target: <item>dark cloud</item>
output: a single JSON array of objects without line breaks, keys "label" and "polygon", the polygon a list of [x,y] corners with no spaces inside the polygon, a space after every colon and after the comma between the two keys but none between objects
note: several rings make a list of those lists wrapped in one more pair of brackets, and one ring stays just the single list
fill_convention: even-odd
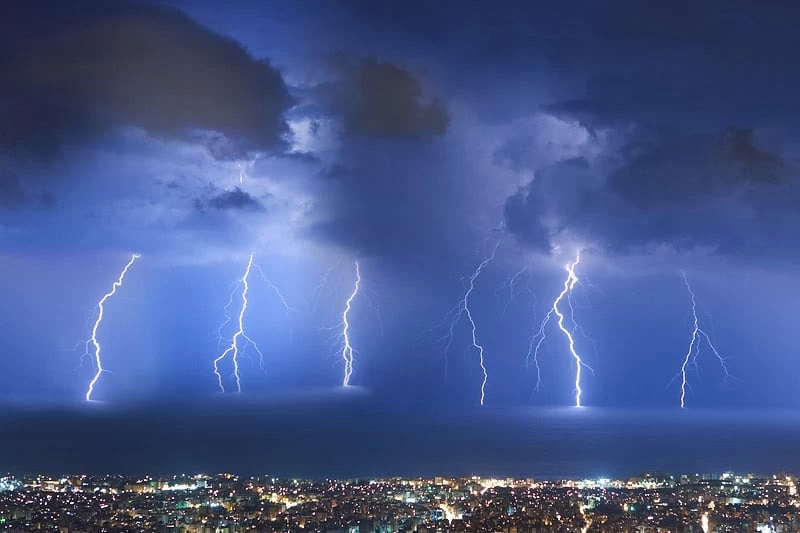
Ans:
[{"label": "dark cloud", "polygon": [[359,62],[343,64],[341,68],[343,86],[335,104],[344,121],[346,129],[352,134],[375,137],[415,138],[445,134],[449,124],[449,114],[445,105],[439,98],[427,102],[423,100],[423,92],[419,82],[411,72],[391,63],[366,59]]},{"label": "dark cloud", "polygon": [[[335,165],[322,171],[320,177],[331,190],[331,194],[325,196],[331,213],[325,219],[316,223],[309,231],[309,235],[316,240],[334,243],[355,250],[358,254],[381,256],[394,255],[403,250],[412,242],[421,250],[426,248],[427,240],[424,233],[418,231],[418,222],[428,218],[431,213],[428,207],[423,208],[425,198],[416,197],[412,180],[402,181],[400,167],[393,167],[393,170],[375,167],[368,156],[355,165]],[[394,159],[396,155],[382,151],[384,157]]]},{"label": "dark cloud", "polygon": [[[453,194],[445,191],[450,174],[454,174],[453,162],[448,159],[443,143],[450,120],[446,105],[436,98],[427,99],[420,83],[411,72],[395,64],[369,59],[351,61],[340,59],[335,64],[339,76],[336,81],[317,87],[306,110],[311,116],[332,115],[341,121],[344,134],[335,143],[335,154],[317,175],[323,191],[319,205],[322,216],[303,233],[312,239],[348,248],[361,255],[389,258],[397,264],[407,265],[420,256],[430,257],[444,252],[443,237],[452,223],[447,218],[453,211],[441,205],[442,197]],[[320,135],[322,121],[311,119],[310,134]]]},{"label": "dark cloud", "polygon": [[751,181],[767,183],[777,183],[788,177],[785,172],[786,166],[781,157],[755,145],[754,140],[754,133],[752,129],[731,128],[722,134],[721,143],[722,157],[726,157],[730,162],[739,165],[739,179],[743,181]]},{"label": "dark cloud", "polygon": [[47,207],[52,207],[55,203],[55,199],[51,192],[47,191],[43,191],[38,193],[32,193],[26,190],[21,179],[17,173],[9,170],[0,170],[0,208],[12,209],[24,206]]},{"label": "dark cloud", "polygon": [[542,209],[537,203],[540,197],[530,194],[526,188],[521,188],[517,193],[508,198],[504,207],[505,228],[513,234],[525,245],[533,249],[545,252],[549,252],[551,248],[549,232],[538,216]]},{"label": "dark cloud", "polygon": [[752,131],[744,129],[728,129],[717,135],[679,137],[620,151],[621,161],[610,168],[601,161],[591,164],[583,159],[563,161],[538,171],[532,181],[507,200],[505,211],[507,228],[523,242],[538,249],[543,249],[543,235],[549,235],[553,244],[560,239],[576,240],[584,244],[597,244],[610,253],[624,253],[666,247],[676,250],[703,249],[718,253],[737,254],[770,247],[777,249],[797,239],[791,229],[800,219],[800,183],[780,156],[759,146]]},{"label": "dark cloud", "polygon": [[[800,3],[783,1],[757,4],[743,0],[676,1],[659,3],[630,0],[552,2],[547,4],[510,1],[494,2],[489,9],[484,4],[444,0],[436,2],[410,1],[397,4],[356,0],[344,4],[339,19],[349,21],[374,46],[401,40],[407,49],[435,62],[445,73],[437,71],[437,79],[448,78],[456,91],[471,91],[487,102],[495,95],[515,94],[513,98],[495,107],[511,118],[531,102],[544,103],[550,112],[575,118],[596,127],[634,122],[701,122],[719,127],[729,124],[761,125],[791,122],[800,109],[796,95],[800,89],[800,35],[793,24],[800,16]],[[528,83],[516,93],[512,88]]]},{"label": "dark cloud", "polygon": [[24,191],[18,176],[14,172],[7,171],[0,171],[0,207],[8,208],[17,206],[26,202],[27,196]]},{"label": "dark cloud", "polygon": [[205,200],[195,199],[195,207],[198,211],[205,212],[209,210],[222,211],[238,210],[245,211],[266,211],[263,203],[238,187],[231,190],[224,191]]},{"label": "dark cloud", "polygon": [[310,238],[348,248],[361,255],[385,258],[399,269],[422,269],[443,257],[452,257],[472,246],[472,235],[465,226],[464,204],[465,184],[474,178],[458,159],[453,159],[443,141],[433,143],[421,140],[398,143],[393,140],[360,139],[348,141],[342,149],[342,160],[350,162],[325,169],[320,177],[325,203],[317,222],[305,232]]},{"label": "dark cloud", "polygon": [[794,96],[800,91],[800,35],[793,22],[800,17],[800,4],[784,0],[758,4],[745,0],[674,1],[657,3],[628,0],[552,2],[547,4],[512,1],[493,2],[491,6],[454,0],[431,2],[417,0],[395,3],[356,0],[331,4],[327,18],[344,27],[335,34],[356,50],[380,49],[395,61],[409,56],[423,62],[458,95],[469,95],[495,115],[518,117],[521,110],[542,105],[552,112],[580,119],[591,126],[623,125],[632,122],[667,123],[698,122],[716,127],[732,124],[759,126],[790,123],[800,110],[800,100]]},{"label": "dark cloud", "polygon": [[752,130],[730,128],[715,136],[705,136],[697,135],[672,139],[644,148],[637,148],[642,151],[609,176],[609,188],[634,206],[643,208],[666,204],[679,204],[695,197],[730,193],[732,188],[748,182],[770,184],[775,184],[788,178],[783,162],[780,157],[755,145]]},{"label": "dark cloud", "polygon": [[794,96],[800,88],[800,74],[794,66],[800,59],[800,37],[791,23],[800,13],[798,5],[785,2],[757,5],[745,1],[675,2],[658,5],[627,0],[618,0],[609,4],[598,4],[584,11],[577,25],[582,31],[571,33],[568,39],[555,40],[547,49],[558,68],[580,81],[579,90],[546,108],[552,112],[578,118],[593,126],[619,125],[627,122],[712,125],[718,127],[732,123],[762,125],[783,124],[800,109]]},{"label": "dark cloud", "polygon": [[178,11],[162,7],[116,3],[81,1],[65,6],[50,2],[17,3],[0,24],[0,45],[4,51],[0,71],[0,150],[18,154],[49,155],[64,145],[103,134],[119,126],[139,126],[156,136],[183,138],[194,131],[212,130],[230,141],[225,153],[256,149],[264,150],[280,147],[288,130],[283,113],[294,103],[279,71],[266,60],[255,60],[240,44],[202,27]]}]

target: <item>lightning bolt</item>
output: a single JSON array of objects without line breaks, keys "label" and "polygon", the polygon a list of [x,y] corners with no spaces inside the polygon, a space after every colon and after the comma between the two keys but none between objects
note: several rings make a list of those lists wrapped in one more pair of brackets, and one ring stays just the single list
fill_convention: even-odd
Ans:
[{"label": "lightning bolt", "polygon": [[[578,353],[575,346],[574,333],[581,330],[575,319],[571,296],[573,291],[579,280],[575,272],[576,267],[581,263],[580,249],[576,254],[576,259],[572,262],[567,263],[565,267],[567,274],[562,291],[558,295],[542,321],[538,331],[531,339],[525,363],[530,366],[532,360],[537,372],[537,378],[536,391],[541,386],[541,372],[538,358],[538,354],[546,335],[546,327],[554,314],[557,318],[557,325],[559,329],[567,339],[570,354],[576,366],[575,383],[575,407],[582,407],[581,399],[583,392],[581,385],[582,372],[583,368],[593,372],[592,368],[586,364]],[[565,325],[565,314],[560,310],[560,305],[566,297],[573,329],[568,329]]]},{"label": "lightning bolt", "polygon": [[286,312],[292,312],[296,310],[289,305],[286,299],[280,290],[266,275],[261,267],[257,264],[253,264],[253,267],[258,271],[266,285],[273,291],[278,298],[284,308]]},{"label": "lightning bolt", "polygon": [[[238,356],[248,346],[252,346],[259,355],[260,364],[263,370],[263,354],[256,343],[245,333],[243,321],[247,309],[248,301],[247,297],[249,289],[249,277],[254,265],[253,255],[251,254],[244,274],[240,281],[242,287],[241,298],[242,303],[238,317],[238,328],[232,337],[230,346],[217,357],[213,362],[214,372],[217,377],[220,390],[223,394],[225,391],[222,374],[219,369],[219,364],[223,360],[230,354],[233,365],[233,373],[237,388],[237,392],[241,393],[241,380],[239,370]],[[244,345],[240,347],[240,339],[244,339]]]},{"label": "lightning bolt", "polygon": [[[321,280],[313,289],[312,294],[312,307],[311,314],[314,315],[317,311],[323,298],[323,292],[328,285],[331,274],[339,265],[333,265],[328,267]],[[328,298],[327,296],[323,299],[327,302]]]},{"label": "lightning bolt", "polygon": [[[685,404],[686,390],[688,386],[687,377],[687,368],[690,363],[695,363],[700,348],[700,344],[703,338],[713,352],[721,366],[727,380],[731,377],[725,361],[711,340],[708,334],[700,327],[697,312],[697,306],[696,297],[685,272],[681,269],[681,273],[690,296],[693,324],[691,339],[687,352],[682,363],[680,372],[681,382],[681,391],[680,402],[681,408],[685,408]],[[692,354],[695,354],[693,359]]]},{"label": "lightning bolt", "polygon": [[[381,311],[378,306],[374,303],[372,299],[368,294],[369,291],[367,287],[364,287],[364,291],[362,295],[364,299],[373,311],[379,327],[381,337],[385,337],[385,329]],[[371,291],[375,294],[375,291]]]},{"label": "lightning bolt", "polygon": [[241,279],[237,279],[232,285],[232,288],[227,303],[223,307],[224,319],[217,328],[216,333],[218,344],[218,349],[220,349],[222,344],[225,339],[223,336],[223,329],[229,324],[232,319],[230,312],[236,292],[238,291],[241,286]]},{"label": "lightning bolt", "polygon": [[553,312],[552,307],[545,316],[537,332],[531,339],[526,357],[526,367],[534,366],[536,370],[537,379],[534,391],[539,392],[542,383],[541,376],[541,369],[538,357],[539,350],[546,337],[545,328]]},{"label": "lightning bolt", "polygon": [[500,317],[503,318],[506,314],[510,305],[513,301],[515,296],[515,284],[520,277],[525,274],[530,272],[530,266],[526,266],[512,275],[506,280],[501,288],[507,291],[507,299]]},{"label": "lightning bolt", "polygon": [[97,333],[103,319],[105,307],[104,306],[108,299],[115,295],[118,288],[122,286],[125,275],[140,255],[133,253],[130,259],[121,272],[117,280],[112,285],[111,290],[102,297],[97,305],[98,313],[92,330],[90,339],[87,344],[91,343],[94,347],[94,363],[96,372],[89,384],[85,396],[86,402],[90,401],[96,385],[101,375],[106,371],[102,365],[101,354],[101,347],[97,337]]},{"label": "lightning bolt", "polygon": [[255,165],[258,160],[261,156],[261,154],[256,154],[253,158],[245,162],[240,161],[234,162],[239,172],[238,180],[240,184],[244,182],[247,178],[247,173],[248,169],[252,169]]},{"label": "lightning bolt", "polygon": [[489,256],[479,263],[471,275],[466,278],[466,287],[463,296],[456,305],[445,316],[445,322],[449,317],[449,323],[446,334],[438,341],[445,355],[445,376],[447,372],[448,360],[447,355],[453,339],[456,326],[462,317],[466,316],[471,326],[471,335],[472,345],[479,353],[479,364],[482,374],[482,381],[480,389],[480,405],[484,405],[485,399],[485,388],[488,381],[488,373],[485,363],[485,348],[478,340],[476,323],[472,314],[469,301],[475,287],[475,282],[484,270],[494,259],[502,240],[498,240]]},{"label": "lightning bolt", "polygon": [[[263,270],[258,264],[253,264],[254,268],[259,272],[264,282],[274,293],[277,297],[285,311],[288,317],[297,310],[289,305],[289,304],[279,288],[266,275]],[[292,325],[290,325],[289,332],[289,339],[290,343],[293,343],[294,333],[294,329]],[[260,365],[263,372],[263,357],[260,360]]]},{"label": "lightning bolt", "polygon": [[499,242],[493,251],[490,257],[481,262],[475,271],[469,278],[469,286],[464,296],[463,305],[467,318],[471,325],[472,345],[479,351],[479,364],[482,371],[483,377],[480,390],[480,406],[484,405],[485,399],[485,389],[488,379],[488,374],[484,357],[485,353],[484,346],[478,342],[476,331],[477,327],[472,315],[469,305],[469,299],[474,289],[474,284],[479,275],[484,269],[494,258]]},{"label": "lightning bolt", "polygon": [[354,300],[358,295],[361,283],[361,276],[359,263],[355,260],[355,270],[356,276],[353,290],[347,300],[342,316],[342,350],[341,354],[345,366],[344,370],[343,387],[348,387],[350,384],[350,379],[353,373],[354,351],[351,343],[350,332],[349,314]]}]

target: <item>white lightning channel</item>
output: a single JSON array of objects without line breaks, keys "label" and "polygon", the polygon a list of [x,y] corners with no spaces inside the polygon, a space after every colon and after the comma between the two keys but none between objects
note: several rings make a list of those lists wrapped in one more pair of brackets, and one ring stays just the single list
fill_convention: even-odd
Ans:
[{"label": "white lightning channel", "polygon": [[[315,315],[323,299],[323,292],[328,285],[331,274],[334,270],[338,268],[338,264],[328,267],[320,282],[313,288],[312,295],[312,305],[311,314]],[[324,299],[327,302],[330,296],[326,296]]]},{"label": "white lightning channel", "polygon": [[[506,280],[501,288],[507,291],[507,299],[500,317],[502,319],[506,314],[515,296],[515,284],[522,275],[530,273],[531,268],[530,266],[526,266],[512,275]],[[530,291],[530,287],[528,287],[529,293]]]},{"label": "white lightning channel", "polygon": [[469,299],[474,289],[475,282],[481,273],[490,262],[494,260],[496,252],[500,242],[498,241],[490,256],[480,263],[474,272],[468,279],[468,288],[464,295],[463,304],[464,311],[471,325],[472,345],[478,350],[479,356],[479,363],[483,376],[480,391],[480,406],[484,405],[485,399],[485,389],[488,379],[488,372],[485,363],[485,350],[483,345],[478,342],[477,335],[477,327],[469,306]]},{"label": "white lightning channel", "polygon": [[248,169],[253,169],[256,163],[261,156],[261,154],[256,154],[253,158],[247,161],[240,161],[234,162],[239,172],[238,180],[240,184],[244,182],[247,178]]},{"label": "white lightning channel", "polygon": [[[242,304],[238,317],[238,329],[232,337],[230,346],[217,357],[213,362],[214,372],[217,377],[220,391],[224,393],[225,389],[223,381],[223,377],[219,369],[219,364],[223,360],[230,354],[233,365],[233,373],[237,388],[237,392],[241,393],[241,380],[239,370],[238,356],[248,345],[253,347],[259,355],[260,364],[263,370],[263,354],[256,343],[245,333],[243,320],[247,309],[248,301],[247,297],[249,288],[249,276],[254,265],[253,260],[253,256],[251,253],[245,272],[240,281],[242,288],[241,298]],[[244,339],[244,345],[240,347],[240,339]]]},{"label": "white lightning channel", "polygon": [[252,266],[258,271],[266,285],[275,293],[284,308],[286,312],[292,312],[296,310],[289,305],[286,299],[280,290],[266,275],[263,270],[257,263]]},{"label": "white lightning channel", "polygon": [[444,355],[444,364],[445,380],[447,379],[448,367],[448,354],[455,335],[455,327],[464,315],[470,321],[472,347],[478,350],[480,367],[483,376],[480,391],[480,405],[484,405],[485,399],[485,388],[488,381],[488,373],[485,363],[485,347],[477,341],[477,326],[469,306],[469,299],[474,290],[476,281],[485,268],[494,260],[502,239],[496,243],[489,256],[479,263],[471,275],[465,278],[465,292],[456,305],[447,312],[443,321],[432,330],[437,330],[446,326],[446,331],[438,340],[439,346]]},{"label": "white lightning channel", "polygon": [[85,396],[86,401],[90,401],[95,387],[101,375],[106,371],[102,365],[101,354],[101,347],[97,337],[97,333],[104,316],[104,305],[108,299],[115,295],[118,288],[122,286],[125,275],[140,255],[133,253],[130,259],[121,272],[117,280],[113,283],[110,291],[103,296],[97,304],[98,312],[96,320],[92,329],[91,336],[89,341],[94,347],[94,363],[96,372],[89,384]]},{"label": "white lightning channel", "polygon": [[[264,272],[262,268],[257,263],[252,266],[259,272],[264,282],[274,293],[277,297],[289,318],[291,318],[292,313],[296,311],[288,302],[276,284],[271,281]],[[293,325],[290,325],[289,330],[289,339],[290,343],[293,343],[294,333]],[[263,365],[263,355],[259,361],[262,371],[265,371]]]},{"label": "white lightning channel", "polygon": [[[724,358],[719,352],[707,333],[700,327],[699,320],[697,313],[697,303],[695,294],[689,282],[685,271],[680,270],[685,283],[686,288],[690,296],[693,323],[691,339],[687,352],[682,363],[680,372],[681,382],[681,389],[680,404],[681,408],[685,408],[686,390],[688,386],[687,375],[687,368],[691,362],[696,358],[699,352],[701,339],[704,339],[713,352],[721,366],[727,380],[731,377]],[[696,354],[693,359],[692,354]]]},{"label": "white lightning channel", "polygon": [[350,384],[350,379],[353,372],[354,354],[354,350],[351,343],[350,334],[349,314],[354,300],[358,295],[361,282],[361,276],[359,263],[355,260],[355,270],[356,276],[353,290],[347,300],[342,316],[342,350],[341,354],[344,362],[344,370],[343,387],[348,387]]},{"label": "white lightning channel", "polygon": [[[567,339],[570,354],[576,366],[575,383],[574,391],[575,395],[575,406],[580,408],[583,391],[581,385],[582,372],[583,368],[593,372],[592,368],[586,364],[578,353],[575,346],[574,333],[580,329],[574,317],[574,312],[571,300],[572,293],[579,280],[575,272],[576,267],[581,263],[580,249],[576,254],[576,259],[572,262],[567,263],[565,267],[567,274],[562,291],[558,295],[542,321],[538,331],[531,339],[526,360],[526,364],[531,367],[531,360],[537,371],[537,379],[536,390],[541,386],[541,375],[538,354],[546,335],[546,327],[553,315],[556,315],[558,328]],[[560,310],[560,305],[566,297],[572,326],[571,330],[565,326],[565,314]]]},{"label": "white lightning channel", "polygon": [[223,307],[224,319],[217,328],[216,333],[218,344],[218,349],[220,349],[223,341],[228,340],[223,337],[223,330],[230,322],[232,318],[230,311],[236,293],[241,286],[241,279],[237,279],[232,285],[232,288],[227,303]]}]

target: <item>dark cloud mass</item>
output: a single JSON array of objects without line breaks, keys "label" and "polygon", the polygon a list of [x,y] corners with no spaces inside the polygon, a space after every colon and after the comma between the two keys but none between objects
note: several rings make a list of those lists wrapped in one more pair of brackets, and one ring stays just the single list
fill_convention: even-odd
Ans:
[{"label": "dark cloud mass", "polygon": [[[426,101],[421,84],[412,72],[394,64],[370,59],[336,62],[339,79],[318,88],[317,97],[325,110],[341,122],[343,129],[336,152],[335,162],[324,167],[318,176],[326,191],[324,199],[325,215],[303,233],[316,241],[332,243],[367,256],[379,256],[407,266],[415,256],[433,254],[446,249],[445,237],[452,212],[440,204],[449,193],[446,183],[455,166],[445,155],[444,139],[450,120],[446,105],[436,97]],[[318,134],[319,122],[311,122],[311,133]]]},{"label": "dark cloud mass", "polygon": [[673,2],[657,4],[618,0],[607,4],[594,3],[570,16],[574,32],[560,33],[558,46],[548,47],[546,53],[563,68],[571,70],[581,82],[582,89],[545,107],[550,111],[581,119],[592,126],[619,125],[630,121],[679,125],[695,124],[786,124],[798,110],[798,100],[792,96],[800,81],[795,65],[800,58],[800,38],[789,22],[800,14],[797,3],[779,2],[756,6],[746,1]]},{"label": "dark cloud mass", "polygon": [[23,189],[21,183],[17,175],[9,171],[0,171],[0,207],[8,208],[17,206],[23,203],[28,199]]},{"label": "dark cloud mass", "polygon": [[504,209],[505,225],[508,231],[515,235],[524,245],[540,251],[549,252],[551,248],[549,232],[540,219],[538,214],[542,212],[542,206],[537,205],[538,196],[532,194],[526,189],[520,189],[517,193],[511,196],[506,202]]},{"label": "dark cloud mass", "polygon": [[776,184],[789,177],[784,173],[784,164],[778,156],[755,145],[752,130],[729,129],[715,136],[692,136],[673,139],[646,148],[609,176],[609,187],[630,203],[641,208],[666,204],[678,204],[698,197],[716,194],[730,194],[733,188],[749,183]]},{"label": "dark cloud mass", "polygon": [[[551,130],[515,127],[506,138],[483,138],[484,144],[500,143],[494,154],[496,164],[535,180],[508,198],[502,210],[507,229],[528,247],[545,252],[572,239],[598,245],[615,254],[666,247],[677,250],[706,250],[742,256],[757,249],[790,250],[795,237],[790,229],[798,214],[797,180],[793,150],[786,141],[797,137],[796,117],[798,112],[800,34],[792,27],[800,9],[796,3],[777,2],[759,7],[744,1],[676,2],[657,4],[620,0],[603,3],[581,1],[535,6],[517,2],[497,2],[492,8],[455,1],[403,3],[353,2],[342,8],[338,18],[366,31],[364,41],[375,47],[401,39],[409,50],[422,51],[437,80],[448,80],[446,99],[457,93],[471,112],[486,112],[488,121],[516,120],[519,125],[534,113],[584,127],[586,154],[572,149],[575,140]],[[347,114],[352,129],[380,136],[383,132],[353,112]],[[352,69],[354,80],[363,80],[376,64],[367,69]],[[530,95],[530,104],[525,96],[503,100],[505,95]],[[402,52],[391,59],[401,65]],[[393,79],[387,72],[375,79]],[[459,201],[441,195],[441,202]]]},{"label": "dark cloud mass", "polygon": [[21,179],[17,173],[7,169],[5,170],[0,170],[0,209],[12,209],[22,207],[50,207],[54,205],[55,199],[51,192],[45,191],[34,193],[26,190]]},{"label": "dark cloud mass", "polygon": [[264,211],[265,208],[262,202],[238,187],[232,190],[224,191],[205,200],[195,199],[195,208],[199,211],[204,212],[210,209],[218,211],[240,210],[243,211]]},{"label": "dark cloud mass", "polygon": [[507,228],[525,243],[542,249],[542,235],[546,231],[554,241],[561,236],[603,246],[609,252],[619,253],[665,246],[676,250],[706,248],[712,251],[740,254],[766,242],[783,242],[791,235],[779,229],[800,215],[800,190],[796,178],[780,156],[758,146],[751,130],[728,129],[716,135],[680,137],[622,149],[618,164],[611,168],[601,162],[591,164],[584,159],[566,160],[538,171],[532,181],[507,200],[505,210]]},{"label": "dark cloud mass", "polygon": [[419,82],[411,72],[391,63],[366,59],[340,66],[344,82],[337,106],[342,114],[346,129],[354,134],[375,137],[387,137],[414,138],[445,134],[449,123],[449,114],[445,105],[440,99],[434,99],[429,102],[423,101],[423,92]]},{"label": "dark cloud mass", "polygon": [[103,134],[119,126],[138,126],[157,136],[180,138],[195,130],[212,130],[228,138],[236,150],[279,148],[288,129],[282,114],[294,103],[280,73],[266,60],[255,60],[239,43],[206,29],[174,9],[124,3],[80,2],[61,5],[50,2],[32,2],[8,7],[11,12],[0,25],[0,44],[4,51],[0,69],[0,150],[46,156],[64,145]]}]

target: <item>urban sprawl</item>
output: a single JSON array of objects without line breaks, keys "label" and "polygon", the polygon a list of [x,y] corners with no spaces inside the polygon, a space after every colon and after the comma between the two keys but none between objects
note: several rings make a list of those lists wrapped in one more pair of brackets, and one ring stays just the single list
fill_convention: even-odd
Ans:
[{"label": "urban sprawl", "polygon": [[42,476],[0,477],[0,530],[6,531],[223,533],[268,532],[380,533],[389,532],[499,532],[512,533],[577,532],[800,532],[800,499],[797,495],[796,478],[787,474],[765,476],[728,472],[717,475],[669,475],[649,474],[622,480],[601,479],[573,480],[495,479],[479,477],[398,478],[335,480],[278,479],[269,477],[241,477],[231,474],[174,476],[169,478],[77,475],[57,478]]}]

